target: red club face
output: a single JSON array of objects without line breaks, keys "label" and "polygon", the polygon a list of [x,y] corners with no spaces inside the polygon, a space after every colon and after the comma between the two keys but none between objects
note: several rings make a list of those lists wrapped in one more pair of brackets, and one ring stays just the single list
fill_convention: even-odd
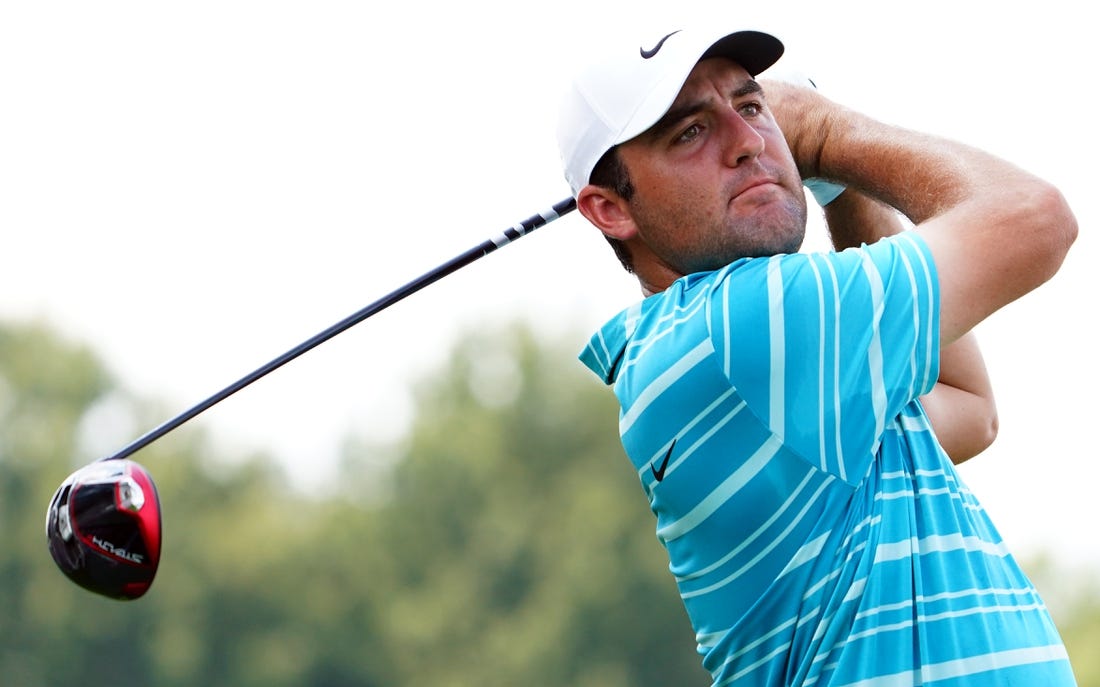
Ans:
[{"label": "red club face", "polygon": [[112,460],[94,463],[75,472],[57,489],[48,510],[46,527],[49,549],[58,567],[72,580],[88,590],[116,599],[137,599],[148,590],[156,574],[161,550],[161,519],[159,499],[154,483],[146,470],[137,463],[127,460]]}]

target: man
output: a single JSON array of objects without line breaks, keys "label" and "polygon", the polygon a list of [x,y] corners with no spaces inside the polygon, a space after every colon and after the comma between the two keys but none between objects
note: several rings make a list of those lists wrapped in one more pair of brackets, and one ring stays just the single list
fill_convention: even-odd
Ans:
[{"label": "man", "polygon": [[[714,685],[1075,685],[1064,647],[1041,600],[950,463],[983,450],[997,429],[988,382],[969,331],[981,320],[1053,276],[1076,235],[1076,220],[1055,188],[1005,162],[966,146],[884,125],[832,103],[812,90],[754,80],[783,54],[779,40],[758,32],[709,35],[685,30],[617,52],[578,75],[563,111],[559,140],[566,175],[583,215],[606,235],[647,296],[596,332],[581,359],[613,388],[621,403],[619,431],[657,519],[657,529]],[[823,200],[836,253],[798,254],[805,232],[804,180],[833,189]],[[902,232],[894,208],[913,222]]]}]

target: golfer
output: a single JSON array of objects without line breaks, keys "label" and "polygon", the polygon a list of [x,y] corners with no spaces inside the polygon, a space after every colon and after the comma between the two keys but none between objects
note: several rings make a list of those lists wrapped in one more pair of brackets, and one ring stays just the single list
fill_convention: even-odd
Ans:
[{"label": "golfer", "polygon": [[[1075,684],[1065,650],[1045,605],[952,465],[981,451],[996,435],[996,413],[979,352],[970,332],[977,323],[1055,275],[1076,235],[1076,221],[1057,189],[1012,165],[971,147],[883,124],[832,102],[813,90],[754,78],[778,60],[784,48],[775,37],[755,31],[694,32],[686,28],[624,46],[579,73],[564,105],[558,136],[564,169],[581,213],[605,235],[646,296],[597,331],[580,358],[617,393],[620,438],[646,492],[704,663],[715,685],[1003,686]],[[824,207],[835,252],[799,253],[806,228],[805,183]]]}]

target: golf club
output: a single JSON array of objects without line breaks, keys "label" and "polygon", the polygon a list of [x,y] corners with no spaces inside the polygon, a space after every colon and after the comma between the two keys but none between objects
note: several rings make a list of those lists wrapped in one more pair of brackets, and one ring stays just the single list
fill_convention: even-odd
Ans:
[{"label": "golf club", "polygon": [[57,489],[48,507],[46,529],[49,550],[56,564],[71,580],[90,591],[120,600],[137,599],[147,592],[158,569],[161,547],[161,513],[158,492],[148,471],[128,457],[221,401],[324,342],[410,295],[577,208],[575,200],[569,197],[509,228],[402,286],[314,336],[138,438],[118,451],[74,472]]}]

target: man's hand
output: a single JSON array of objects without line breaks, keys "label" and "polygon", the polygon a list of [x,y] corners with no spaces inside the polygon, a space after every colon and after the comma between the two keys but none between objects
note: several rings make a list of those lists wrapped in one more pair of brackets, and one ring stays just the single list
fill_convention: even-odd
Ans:
[{"label": "man's hand", "polygon": [[814,89],[809,83],[799,84],[787,79],[773,79],[765,78],[760,80],[765,92],[765,102],[783,133],[803,179],[820,177],[817,163],[824,141],[822,134],[828,129],[831,110],[839,109],[839,105],[830,101]]}]

